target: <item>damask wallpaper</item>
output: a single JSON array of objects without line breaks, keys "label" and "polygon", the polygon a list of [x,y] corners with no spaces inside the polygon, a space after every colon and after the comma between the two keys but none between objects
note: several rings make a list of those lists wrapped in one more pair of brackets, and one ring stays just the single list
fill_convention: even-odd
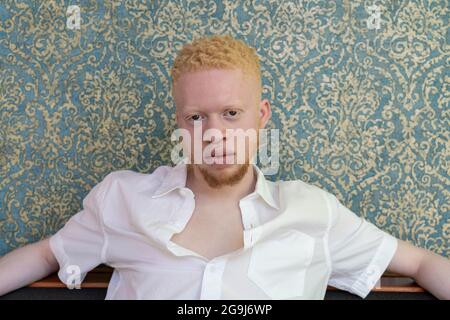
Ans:
[{"label": "damask wallpaper", "polygon": [[263,95],[272,102],[273,118],[269,127],[280,129],[280,171],[267,179],[301,179],[334,193],[347,207],[392,234],[445,256],[450,256],[450,91],[448,1],[355,0],[351,1],[220,1],[80,0],[24,1],[0,0],[0,255],[56,232],[70,217],[81,209],[82,200],[92,187],[111,171],[123,169],[150,172],[160,165],[170,165],[171,133],[175,127],[174,106],[171,95],[169,69],[177,52],[185,42],[206,34],[229,34],[246,42],[257,49],[263,69]]}]

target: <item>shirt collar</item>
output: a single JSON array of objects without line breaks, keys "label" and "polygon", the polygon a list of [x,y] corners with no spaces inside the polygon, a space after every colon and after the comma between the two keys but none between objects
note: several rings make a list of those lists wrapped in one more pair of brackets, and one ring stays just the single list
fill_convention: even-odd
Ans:
[{"label": "shirt collar", "polygon": [[159,197],[165,195],[173,190],[186,187],[187,167],[184,161],[182,161],[175,166],[175,167],[171,168],[168,174],[164,178],[161,184],[155,192],[152,197],[153,198]]},{"label": "shirt collar", "polygon": [[[187,166],[185,161],[181,161],[181,162],[171,169],[153,195],[152,198],[163,196],[172,191],[178,189],[185,188],[186,184],[187,170]],[[279,209],[279,207],[273,196],[273,186],[270,186],[263,173],[256,164],[252,164],[253,169],[254,168],[257,179],[255,187],[255,190],[252,194],[245,196],[248,197],[253,194],[257,194],[268,204],[275,209]]]},{"label": "shirt collar", "polygon": [[257,164],[253,164],[254,169],[256,173],[257,179],[257,180],[254,193],[259,194],[267,204],[276,209],[279,209],[279,207],[273,196],[274,192],[274,186],[269,184],[270,183],[266,180],[264,175],[262,171],[255,165]]}]

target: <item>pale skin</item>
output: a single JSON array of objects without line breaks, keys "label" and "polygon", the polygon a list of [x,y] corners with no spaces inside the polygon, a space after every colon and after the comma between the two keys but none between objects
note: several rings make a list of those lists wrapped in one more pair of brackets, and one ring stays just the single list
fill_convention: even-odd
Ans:
[{"label": "pale skin", "polygon": [[[209,70],[190,74],[182,75],[174,87],[174,94],[178,127],[186,129],[193,135],[193,120],[202,121],[203,130],[214,128],[222,131],[225,137],[225,130],[234,128],[247,129],[253,129],[264,128],[271,115],[270,106],[268,100],[258,101],[258,95],[247,94],[258,90],[254,81],[246,81],[240,71]],[[213,188],[209,186],[196,168],[187,178],[187,185],[195,195],[196,205],[192,217],[183,231],[173,236],[171,240],[198,253],[208,259],[243,248],[243,227],[239,205],[239,200],[254,190],[256,177],[252,170],[248,170],[240,182],[232,186],[224,186],[220,188]],[[230,175],[240,165],[204,165],[212,175],[223,176]],[[203,149],[210,142],[203,142]]]},{"label": "pale skin", "polygon": [[[256,82],[243,77],[241,71],[215,69],[207,71],[201,71],[183,74],[176,83],[174,89],[174,96],[177,109],[176,113],[178,126],[192,131],[192,120],[201,120],[204,128],[215,128],[222,130],[229,128],[252,128],[256,130],[265,127],[271,116],[271,110],[269,101],[260,99],[260,90]],[[195,209],[191,218],[183,231],[173,236],[171,240],[209,259],[243,248],[243,228],[239,205],[239,200],[254,190],[256,179],[253,170],[248,170],[242,178],[234,186],[211,187],[199,172],[198,167],[194,167],[193,171],[188,174],[186,185],[195,195]],[[450,299],[450,260],[426,250],[414,246],[404,241],[398,240],[398,248],[388,268],[389,271],[413,278],[425,289],[438,298],[443,299]],[[40,241],[15,250],[0,258],[0,295],[4,294],[27,285],[57,271],[59,266],[50,249],[48,239]],[[233,174],[239,165],[211,165],[204,168],[213,176],[222,177]],[[256,151],[250,148],[250,154]],[[203,147],[210,143],[204,142]]]}]

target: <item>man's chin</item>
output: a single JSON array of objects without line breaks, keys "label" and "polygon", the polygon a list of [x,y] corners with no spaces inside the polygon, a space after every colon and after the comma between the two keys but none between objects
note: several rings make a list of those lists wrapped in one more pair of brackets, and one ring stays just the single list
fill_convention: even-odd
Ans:
[{"label": "man's chin", "polygon": [[205,164],[201,165],[201,167],[209,171],[217,171],[215,170],[224,171],[222,170],[232,171],[236,170],[243,165],[235,164],[228,164],[215,163],[211,164]]},{"label": "man's chin", "polygon": [[214,163],[216,164],[203,164],[199,166],[199,170],[204,174],[206,173],[213,176],[217,179],[219,179],[219,180],[228,178],[238,173],[246,165],[240,164],[218,164]]},{"label": "man's chin", "polygon": [[201,174],[210,187],[217,188],[224,186],[231,186],[237,184],[245,175],[249,167],[248,163],[244,164],[207,164],[195,165],[199,170]]}]

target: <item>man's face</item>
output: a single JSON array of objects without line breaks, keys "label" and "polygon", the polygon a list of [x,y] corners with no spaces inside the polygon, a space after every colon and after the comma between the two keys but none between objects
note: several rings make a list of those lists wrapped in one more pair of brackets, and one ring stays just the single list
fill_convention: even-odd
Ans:
[{"label": "man's face", "polygon": [[[220,187],[224,185],[232,185],[240,181],[249,168],[250,159],[254,156],[257,149],[257,140],[249,138],[248,133],[253,131],[257,137],[259,129],[264,127],[270,117],[270,107],[267,100],[260,101],[260,93],[257,80],[253,76],[244,75],[242,71],[237,69],[230,70],[226,69],[212,69],[182,74],[175,84],[173,90],[176,107],[177,124],[180,129],[185,129],[190,133],[191,141],[191,163],[194,163],[194,152],[201,152],[202,164],[194,164],[190,169],[197,168],[211,187]],[[220,130],[224,139],[218,139],[213,135],[208,138],[204,135],[210,129]],[[241,133],[237,133],[238,138],[229,138],[227,129],[242,129]],[[201,135],[194,135],[194,126],[201,124]],[[245,158],[237,158],[238,152],[242,152]],[[219,145],[223,147],[220,152],[215,146]],[[240,138],[244,145],[237,143]],[[201,146],[201,150],[197,150],[195,146]]]}]

